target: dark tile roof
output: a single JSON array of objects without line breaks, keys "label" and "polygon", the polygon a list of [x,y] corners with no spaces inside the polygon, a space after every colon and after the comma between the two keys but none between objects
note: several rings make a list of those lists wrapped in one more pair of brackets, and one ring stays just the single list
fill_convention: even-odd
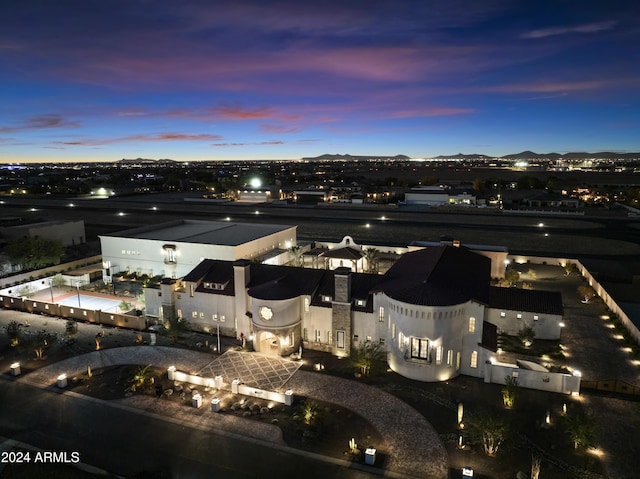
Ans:
[{"label": "dark tile roof", "polygon": [[440,245],[404,254],[386,273],[383,280],[375,289],[396,300],[416,305],[433,306],[443,306],[459,304],[472,300],[485,304],[489,302],[489,290],[491,274],[491,260],[473,252],[464,247],[457,247],[446,245]]},{"label": "dark tile roof", "polygon": [[250,280],[248,286],[248,294],[252,297],[265,300],[278,300],[289,299],[304,295],[313,295],[317,289],[325,273],[325,270],[320,270],[294,267],[258,264],[252,264],[250,271]]},{"label": "dark tile roof", "polygon": [[[235,294],[233,263],[228,261],[205,259],[183,278],[184,281],[199,283],[195,290],[198,292],[203,292],[212,294],[233,295]],[[223,285],[223,289],[204,288],[204,283],[214,283],[219,285]]]},{"label": "dark tile roof", "polygon": [[530,312],[544,314],[564,315],[562,299],[560,292],[551,291],[529,290],[514,288],[491,287],[490,292],[489,307],[495,309]]},{"label": "dark tile roof", "polygon": [[325,251],[320,256],[331,258],[339,259],[358,260],[364,256],[362,252],[358,249],[346,246],[348,247],[337,248]]}]

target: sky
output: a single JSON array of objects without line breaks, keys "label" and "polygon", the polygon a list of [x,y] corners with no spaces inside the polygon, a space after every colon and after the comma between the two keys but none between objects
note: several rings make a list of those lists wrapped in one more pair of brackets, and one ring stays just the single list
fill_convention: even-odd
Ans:
[{"label": "sky", "polygon": [[321,0],[273,1],[161,0],[0,0],[0,162],[114,161],[123,158],[170,158],[178,161],[268,159],[296,159],[324,154],[381,155],[403,154],[416,158],[463,153],[482,153],[496,157],[529,149],[539,153],[578,151],[640,152],[640,1],[493,0]]}]

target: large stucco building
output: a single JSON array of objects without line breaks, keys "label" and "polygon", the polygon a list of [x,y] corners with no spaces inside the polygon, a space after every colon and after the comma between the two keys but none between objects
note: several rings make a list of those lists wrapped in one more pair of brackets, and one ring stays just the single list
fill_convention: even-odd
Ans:
[{"label": "large stucco building", "polygon": [[186,220],[178,220],[157,225],[140,227],[116,233],[99,236],[101,244],[103,263],[103,278],[105,282],[111,282],[113,274],[125,271],[170,278],[180,278],[186,275],[205,259],[210,258],[227,260],[265,258],[270,262],[277,264],[289,257],[286,250],[296,245],[296,226]]},{"label": "large stucco building", "polygon": [[443,381],[461,374],[480,377],[485,374],[483,365],[495,354],[499,329],[513,334],[525,326],[532,326],[538,338],[553,339],[560,338],[563,310],[560,294],[555,292],[521,290],[491,286],[492,259],[457,244],[432,246],[406,253],[384,274],[354,272],[349,268],[315,269],[262,264],[244,259],[204,259],[182,277],[166,278],[160,289],[145,289],[146,316],[162,320],[178,317],[186,318],[195,329],[251,339],[258,352],[285,356],[298,351],[300,347],[326,351],[338,356],[348,356],[352,348],[364,342],[379,342],[387,352],[389,366],[403,376],[422,381]]}]

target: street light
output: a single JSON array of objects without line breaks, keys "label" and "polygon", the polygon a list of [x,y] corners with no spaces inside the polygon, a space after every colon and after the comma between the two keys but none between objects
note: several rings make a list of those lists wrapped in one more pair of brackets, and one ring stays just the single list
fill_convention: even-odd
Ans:
[{"label": "street light", "polygon": [[76,281],[77,293],[78,303],[78,307],[81,307],[80,296],[79,288],[81,283],[80,281]]}]

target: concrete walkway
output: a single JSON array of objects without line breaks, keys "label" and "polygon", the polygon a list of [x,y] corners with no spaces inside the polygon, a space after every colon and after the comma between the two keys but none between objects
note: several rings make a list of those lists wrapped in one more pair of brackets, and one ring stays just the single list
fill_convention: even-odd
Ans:
[{"label": "concrete walkway", "polygon": [[[397,476],[403,475],[439,479],[448,478],[448,462],[446,450],[435,430],[417,411],[393,396],[380,390],[363,384],[326,375],[298,370],[287,383],[287,387],[293,389],[295,394],[329,402],[356,412],[372,424],[386,440],[386,445],[375,445],[388,456],[386,475]],[[163,369],[173,365],[180,371],[194,373],[201,370],[212,361],[210,354],[168,347],[154,346],[133,346],[97,351],[70,358],[36,370],[24,376],[19,380],[41,387],[54,386],[60,373],[72,377],[86,372],[89,365],[93,370],[111,366],[131,364],[152,365]],[[169,401],[158,401],[151,397],[134,396],[120,400],[108,402],[118,407],[131,408],[148,413],[186,422],[198,427],[205,426],[231,434],[236,434],[271,443],[274,447],[290,449],[284,445],[279,428],[273,425],[240,418],[212,413],[208,407],[194,408],[183,407]],[[295,449],[289,452],[302,453]],[[333,463],[337,460],[325,458]]]}]

